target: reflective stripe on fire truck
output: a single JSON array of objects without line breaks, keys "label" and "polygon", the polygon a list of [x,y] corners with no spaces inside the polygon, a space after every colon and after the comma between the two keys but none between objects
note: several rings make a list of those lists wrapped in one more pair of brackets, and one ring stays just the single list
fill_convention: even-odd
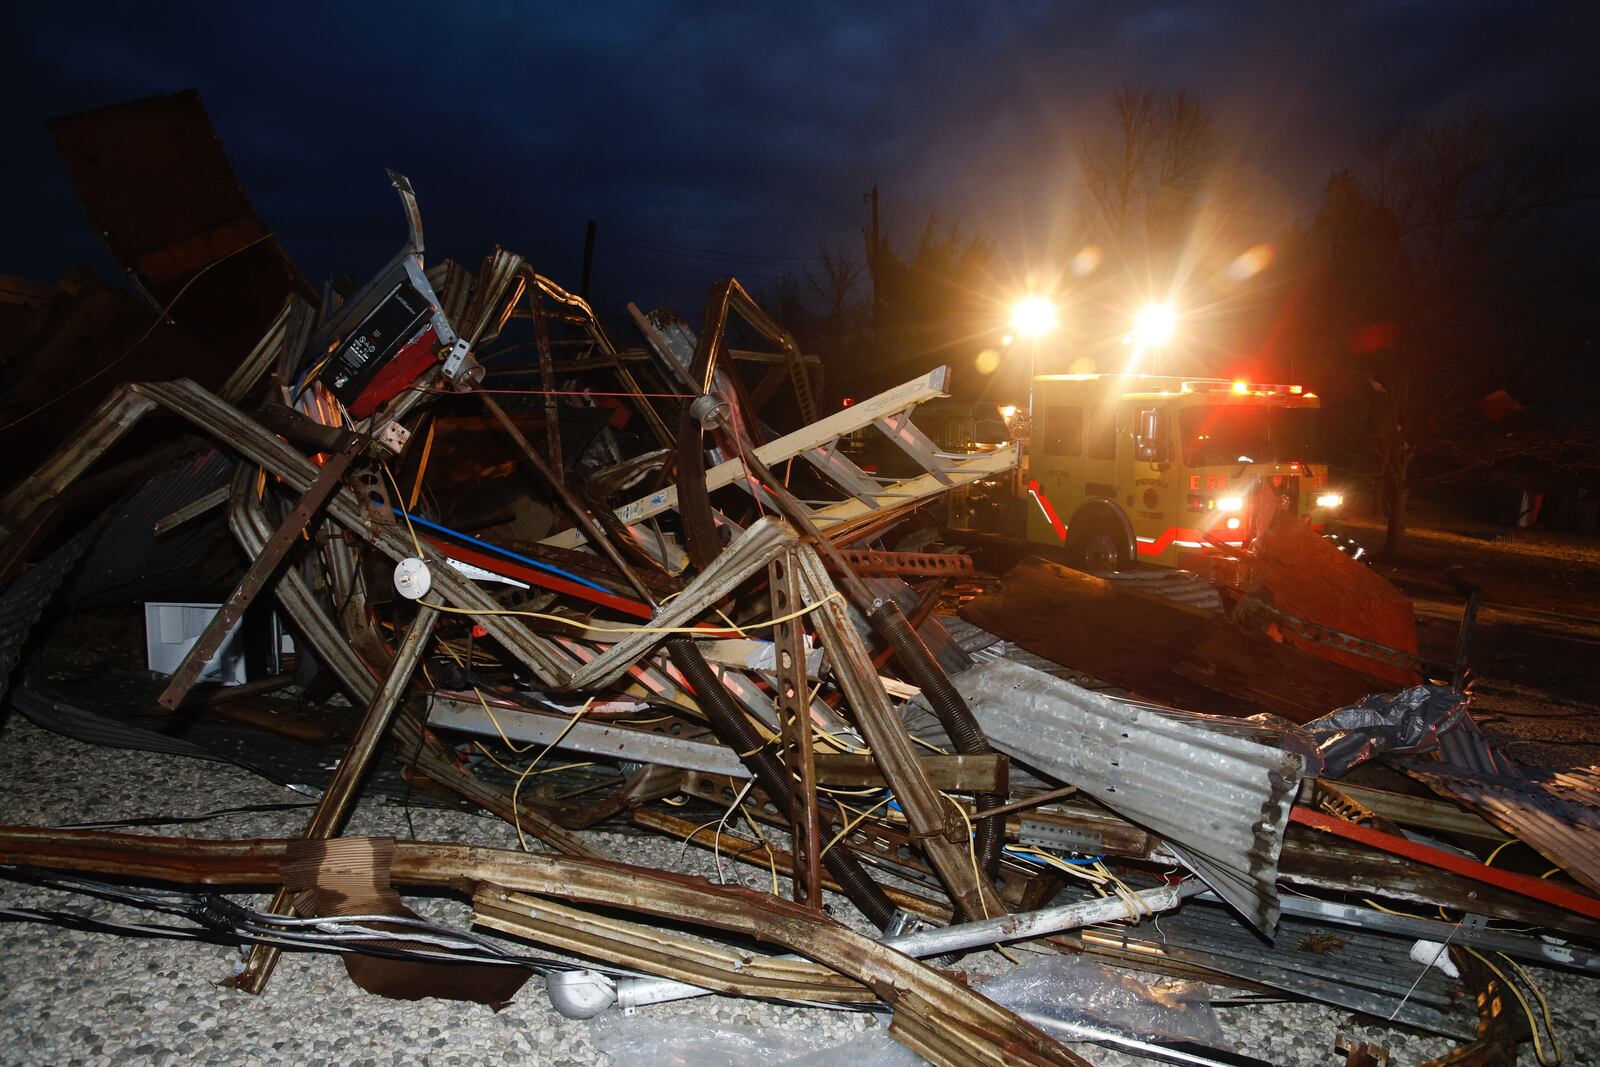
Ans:
[{"label": "reflective stripe on fire truck", "polygon": [[1206,534],[1202,530],[1174,527],[1169,527],[1155,538],[1137,537],[1137,550],[1142,555],[1159,555],[1172,546],[1197,549],[1211,547],[1219,543],[1231,547],[1242,547],[1245,541],[1224,541],[1220,542],[1205,540]]},{"label": "reflective stripe on fire truck", "polygon": [[1027,484],[1028,491],[1035,499],[1045,517],[1063,542],[1067,536],[1067,527],[1061,520],[1048,499],[1037,480],[1030,480]]}]

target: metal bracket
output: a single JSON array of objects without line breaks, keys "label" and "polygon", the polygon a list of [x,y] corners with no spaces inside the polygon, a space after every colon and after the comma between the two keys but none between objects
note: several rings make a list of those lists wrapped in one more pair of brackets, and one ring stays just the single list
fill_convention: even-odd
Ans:
[{"label": "metal bracket", "polygon": [[1104,836],[1098,831],[1070,827],[1059,824],[1025,818],[1020,821],[1019,840],[1022,844],[1087,854],[1100,854],[1104,847]]}]

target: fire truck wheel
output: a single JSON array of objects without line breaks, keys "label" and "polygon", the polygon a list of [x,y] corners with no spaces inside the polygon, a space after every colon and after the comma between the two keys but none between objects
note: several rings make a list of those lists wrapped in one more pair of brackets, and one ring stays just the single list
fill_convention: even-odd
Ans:
[{"label": "fire truck wheel", "polygon": [[[1126,569],[1128,565],[1127,552],[1119,533],[1102,517],[1096,521],[1092,519],[1080,538],[1070,538],[1067,546],[1068,562],[1070,566],[1091,573],[1099,573]],[[1079,526],[1075,524],[1072,533],[1077,534]]]}]

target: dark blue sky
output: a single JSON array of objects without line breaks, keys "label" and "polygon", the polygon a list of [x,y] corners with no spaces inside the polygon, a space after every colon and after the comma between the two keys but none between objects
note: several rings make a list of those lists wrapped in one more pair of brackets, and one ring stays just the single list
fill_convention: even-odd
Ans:
[{"label": "dark blue sky", "polygon": [[[881,183],[886,230],[900,249],[912,244],[929,212],[997,239],[1004,269],[1025,273],[1032,259],[1054,255],[1050,239],[1077,197],[1073,152],[1120,82],[1191,90],[1213,107],[1241,165],[1261,173],[1274,191],[1262,227],[1310,214],[1328,172],[1355,158],[1362,137],[1395,119],[1427,119],[1483,103],[1522,127],[1566,128],[1594,140],[1596,7],[1577,3],[1216,3],[733,4],[604,3],[45,4],[11,5],[2,32],[11,88],[0,114],[1,272],[51,279],[78,260],[111,271],[77,207],[43,118],[187,87],[199,89],[246,190],[310,277],[341,270],[363,278],[399,247],[405,229],[382,168],[409,173],[420,195],[432,261],[447,254],[473,263],[497,242],[527,255],[537,269],[575,287],[585,218],[599,219],[603,236],[594,285],[600,302],[675,303],[695,317],[706,283],[732,270],[757,287],[831,241],[859,242],[863,190]],[[664,255],[617,235],[773,258],[743,261]]]}]

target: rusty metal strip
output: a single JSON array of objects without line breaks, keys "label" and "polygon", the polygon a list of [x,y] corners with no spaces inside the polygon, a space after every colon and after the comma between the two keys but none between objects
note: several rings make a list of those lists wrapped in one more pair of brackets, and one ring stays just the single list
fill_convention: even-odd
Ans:
[{"label": "rusty metal strip", "polygon": [[[438,888],[487,883],[518,891],[695,925],[771,943],[809,958],[867,986],[896,1011],[890,1033],[941,1067],[1029,1065],[1036,1067],[1087,1067],[1087,1062],[1031,1024],[938,971],[788,901],[738,888],[714,886],[700,879],[620,863],[520,853],[448,843],[396,841],[391,873],[394,884]],[[202,840],[0,826],[0,863],[217,886],[243,886],[279,882],[292,839]]]},{"label": "rusty metal strip", "polygon": [[1449,852],[1318,812],[1296,806],[1289,813],[1292,821],[1318,829],[1525,896],[1594,919],[1600,919],[1600,898],[1578,893],[1536,878],[1492,867]]},{"label": "rusty metal strip", "polygon": [[840,549],[840,556],[862,576],[881,576],[894,575],[912,577],[931,577],[944,578],[969,576],[975,573],[972,559],[969,555],[954,553],[898,552],[852,549]]},{"label": "rusty metal strip", "polygon": [[817,776],[813,749],[803,624],[798,618],[788,618],[801,606],[800,586],[793,568],[792,554],[784,554],[767,565],[772,617],[786,619],[773,629],[777,688],[776,707],[780,728],[779,736],[781,758],[794,786],[788,813],[793,853],[797,860],[792,886],[794,900],[819,913],[823,903],[820,830],[816,796]]},{"label": "rusty metal strip", "polygon": [[[880,684],[868,654],[842,603],[831,598],[813,614],[818,635],[828,653],[836,678],[915,835],[963,915],[972,920],[997,916],[1007,910],[991,885],[977,874],[968,825],[953,802],[941,796],[928,780],[911,747],[910,738]],[[801,545],[795,552],[802,590],[810,603],[819,603],[834,590],[820,559],[810,545]]]},{"label": "rusty metal strip", "polygon": [[487,884],[479,886],[473,898],[473,923],[566,951],[733,995],[837,1003],[873,1003],[877,998],[872,991],[826,967],[806,961],[788,960],[725,948],[651,926],[609,917]]},{"label": "rusty metal strip", "polygon": [[541,387],[544,391],[544,409],[547,449],[552,466],[558,477],[564,477],[564,461],[560,428],[559,406],[555,395],[556,383],[550,340],[548,318],[543,307],[543,302],[538,292],[529,292],[529,302],[538,353]]},{"label": "rusty metal strip", "polygon": [[[320,797],[303,835],[307,840],[324,840],[337,836],[355,802],[360,787],[391,722],[420,659],[425,652],[439,614],[435,606],[424,599],[397,652],[391,670],[368,705],[334,773]],[[279,948],[265,945],[253,946],[243,971],[231,981],[237,987],[258,995],[267,983],[279,956]],[[286,885],[279,887],[268,909],[272,914],[287,915],[293,911],[293,893]]]},{"label": "rusty metal strip", "polygon": [[346,448],[330,457],[315,482],[305,491],[187,652],[156,701],[170,711],[177,708],[235,625],[265,586],[307,526],[341,484],[343,478],[364,444],[366,439],[352,436]]}]

